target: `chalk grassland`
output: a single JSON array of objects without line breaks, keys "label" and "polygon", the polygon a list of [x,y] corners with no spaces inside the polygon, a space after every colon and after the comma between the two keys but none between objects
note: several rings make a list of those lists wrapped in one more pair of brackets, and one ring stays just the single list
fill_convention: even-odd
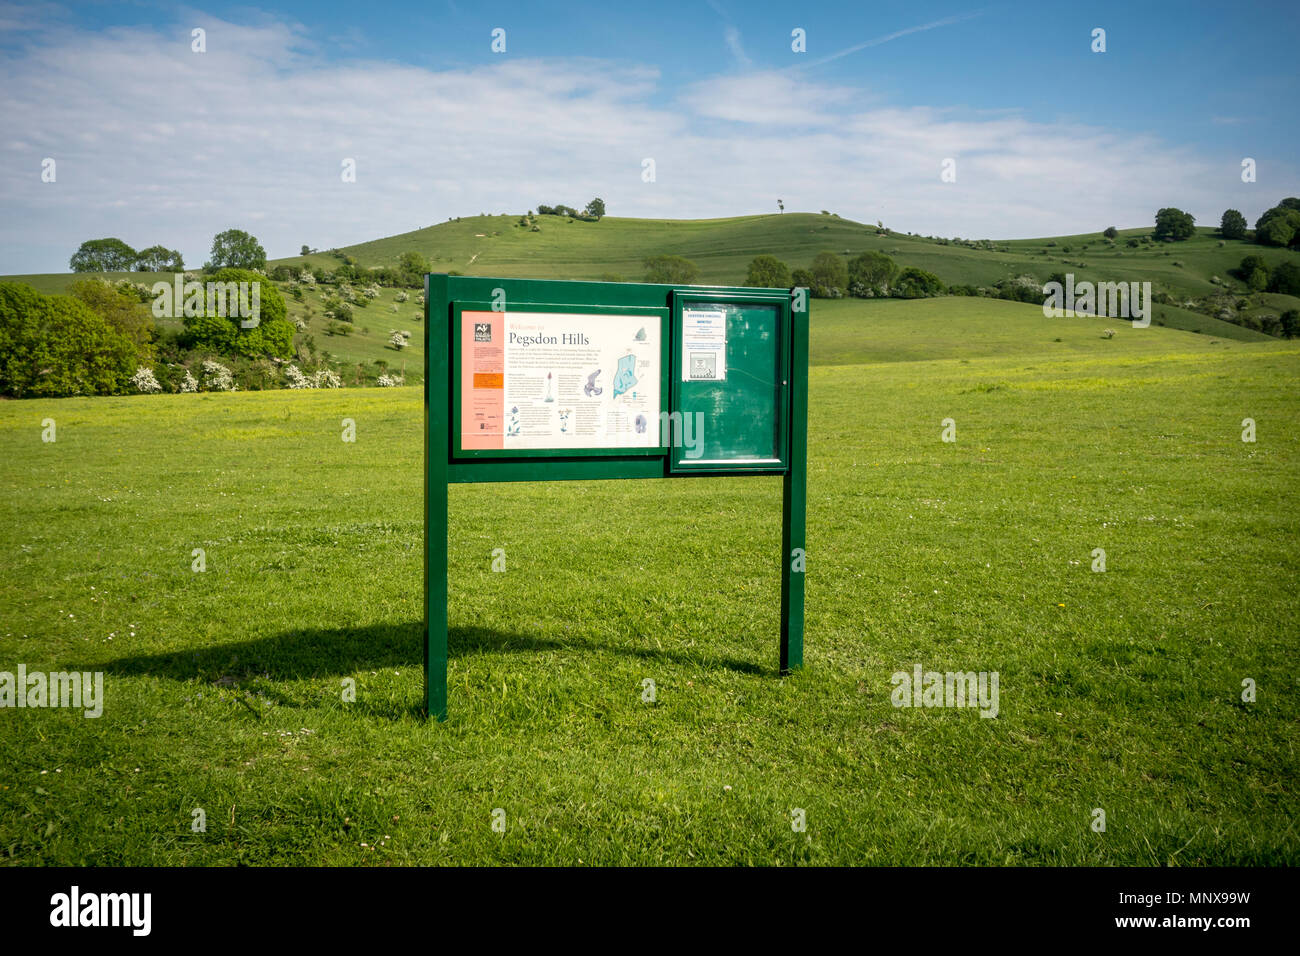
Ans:
[{"label": "chalk grassland", "polygon": [[[1107,320],[1046,320],[1035,307],[993,302],[997,316],[947,315],[953,301],[815,306],[810,425],[806,671],[776,676],[780,480],[755,478],[453,486],[451,490],[451,720],[438,726],[421,719],[422,405],[419,389],[213,394],[1,403],[0,670],[104,670],[107,702],[99,720],[60,710],[0,710],[0,858],[9,864],[886,864],[1293,864],[1299,861],[1296,676],[1300,436],[1300,347],[1223,341],[1154,327],[1100,337]],[[999,671],[1001,713],[891,707],[890,674],[919,664],[934,670]],[[879,361],[895,344],[924,361]],[[40,442],[42,419],[56,419],[57,442]],[[1240,441],[1244,417],[1257,421],[1258,441]],[[1092,573],[1092,549],[1106,549],[1107,572]],[[957,442],[941,442],[941,419],[955,420]],[[342,443],[342,418],[356,421],[356,443]],[[494,548],[505,549],[506,572],[490,571]],[[206,833],[191,832],[194,809],[206,811]],[[356,681],[356,703],[339,699],[346,678]],[[1246,677],[1259,688],[1254,704],[1240,699]],[[206,572],[191,571],[194,548],[206,551]],[[1105,833],[1091,830],[1094,808],[1106,811]],[[656,703],[642,702],[646,677],[656,682]]]}]

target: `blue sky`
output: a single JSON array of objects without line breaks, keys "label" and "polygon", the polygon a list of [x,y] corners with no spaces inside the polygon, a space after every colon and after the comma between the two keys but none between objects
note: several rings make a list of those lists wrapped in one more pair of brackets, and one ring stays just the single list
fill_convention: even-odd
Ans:
[{"label": "blue sky", "polygon": [[[1146,224],[1160,205],[1179,205],[1211,225],[1229,205],[1253,218],[1284,196],[1300,193],[1294,111],[1300,80],[1293,66],[1300,16],[1295,4],[1106,3],[762,4],[707,0],[696,3],[363,4],[334,2],[177,6],[150,3],[0,4],[0,205],[0,272],[61,271],[81,239],[115,234],[138,247],[161,241],[201,265],[212,233],[235,224],[256,233],[273,256],[370,239],[477,212],[520,212],[541,202],[579,204],[601,194],[613,215],[700,217],[774,211],[778,195],[789,209],[823,209],[909,231],[980,238],[1056,234]],[[1256,183],[1240,182],[1244,156],[1259,164]],[[189,49],[193,27],[206,29],[207,53]],[[806,30],[807,53],[791,52],[791,29]],[[355,159],[357,182],[340,182],[340,162]],[[39,179],[46,157],[58,162],[56,183]],[[1106,53],[1091,52],[1091,31],[1106,30]],[[492,29],[506,30],[506,53],[491,51]],[[941,163],[955,159],[956,183],[940,182]],[[655,182],[641,177],[645,158],[655,159]]]}]

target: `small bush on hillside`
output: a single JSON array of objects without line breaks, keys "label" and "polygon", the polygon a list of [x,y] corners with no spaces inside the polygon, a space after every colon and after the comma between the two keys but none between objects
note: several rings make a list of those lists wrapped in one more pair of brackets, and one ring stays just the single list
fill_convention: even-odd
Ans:
[{"label": "small bush on hillside", "polygon": [[790,269],[786,263],[771,254],[761,254],[751,260],[744,283],[746,287],[767,288],[789,288],[792,280]]},{"label": "small bush on hillside", "polygon": [[894,286],[894,294],[901,298],[917,298],[941,295],[944,290],[944,284],[935,274],[915,267],[910,267],[903,270]]},{"label": "small bush on hillside", "polygon": [[646,259],[644,263],[646,271],[645,281],[649,283],[678,284],[692,284],[699,281],[699,269],[691,260],[675,255],[658,255]]}]

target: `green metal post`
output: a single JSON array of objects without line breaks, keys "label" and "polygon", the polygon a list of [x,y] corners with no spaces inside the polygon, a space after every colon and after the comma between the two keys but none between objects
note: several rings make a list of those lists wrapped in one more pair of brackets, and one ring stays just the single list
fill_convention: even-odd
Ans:
[{"label": "green metal post", "polygon": [[789,467],[783,482],[783,549],[781,605],[780,669],[784,674],[803,666],[804,605],[806,557],[806,484],[809,322],[807,290],[795,289],[791,304],[791,362],[789,372]]},{"label": "green metal post", "polygon": [[433,281],[445,285],[445,277],[425,276],[425,315],[427,370],[425,380],[426,443],[425,466],[425,604],[426,612],[425,661],[427,714],[441,721],[447,718],[448,603],[448,535],[449,391],[449,318],[445,304],[445,288],[437,297],[444,306],[435,309]]}]

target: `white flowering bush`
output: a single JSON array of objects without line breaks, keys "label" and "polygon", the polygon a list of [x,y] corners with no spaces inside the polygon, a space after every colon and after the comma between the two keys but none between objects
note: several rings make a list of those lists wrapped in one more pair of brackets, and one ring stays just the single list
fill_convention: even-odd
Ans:
[{"label": "white flowering bush", "polygon": [[290,364],[285,367],[284,371],[287,382],[287,387],[291,389],[299,389],[312,388],[316,387],[313,381],[309,378],[294,364]]},{"label": "white flowering bush", "polygon": [[389,344],[399,351],[408,346],[410,333],[397,330],[390,330]]},{"label": "white flowering bush", "polygon": [[410,295],[405,291],[399,290],[395,296],[395,301],[400,303],[408,301]]},{"label": "white flowering bush", "polygon": [[117,291],[125,293],[136,298],[142,303],[151,301],[154,297],[150,286],[125,278],[114,280],[96,276],[96,280]]},{"label": "white flowering bush", "polygon": [[381,374],[377,379],[377,385],[381,387],[395,387],[404,384],[404,376],[398,375],[391,376],[387,374]]},{"label": "white flowering bush", "polygon": [[353,318],[352,308],[348,303],[333,297],[327,297],[323,303],[323,312],[326,317],[342,322],[352,322]]},{"label": "white flowering bush", "polygon": [[236,391],[237,389],[230,369],[212,360],[205,360],[202,364],[202,377],[203,389],[211,391]]},{"label": "white flowering bush", "polygon": [[341,380],[337,373],[330,369],[321,369],[309,375],[303,372],[295,364],[289,364],[284,369],[288,389],[342,388]]},{"label": "white flowering bush", "polygon": [[308,286],[317,286],[317,280],[312,272],[305,270],[300,275],[297,280],[300,284]]},{"label": "white flowering bush", "polygon": [[157,380],[151,368],[141,366],[137,370],[130,380],[132,386],[141,393],[150,394],[162,391],[162,387]]},{"label": "white flowering bush", "polygon": [[363,289],[362,294],[369,299],[374,299],[379,297],[381,293],[380,287],[376,284],[372,283]]},{"label": "white flowering bush", "polygon": [[192,393],[198,391],[198,382],[188,368],[186,368],[184,378],[180,381],[179,390],[182,393]]}]

